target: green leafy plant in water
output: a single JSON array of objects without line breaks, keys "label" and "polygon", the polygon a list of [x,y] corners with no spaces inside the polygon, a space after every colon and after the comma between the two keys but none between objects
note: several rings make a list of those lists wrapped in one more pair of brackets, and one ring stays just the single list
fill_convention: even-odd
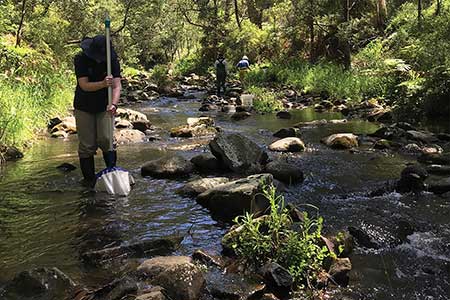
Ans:
[{"label": "green leafy plant in water", "polygon": [[283,110],[283,104],[278,98],[279,96],[275,93],[263,88],[256,87],[252,87],[249,89],[249,93],[253,94],[255,97],[253,101],[253,108],[257,111],[263,113],[270,113],[278,111]]},{"label": "green leafy plant in water", "polygon": [[235,218],[235,223],[241,228],[232,243],[232,247],[237,255],[242,258],[249,264],[255,267],[259,267],[270,260],[278,263],[288,269],[297,284],[301,287],[315,280],[317,275],[322,269],[322,262],[326,258],[334,255],[324,246],[319,246],[323,221],[321,217],[313,218],[309,217],[305,211],[302,215],[302,221],[294,223],[290,216],[289,211],[285,206],[284,197],[276,194],[276,189],[273,185],[263,188],[263,193],[270,203],[270,214],[257,218],[249,214]]}]

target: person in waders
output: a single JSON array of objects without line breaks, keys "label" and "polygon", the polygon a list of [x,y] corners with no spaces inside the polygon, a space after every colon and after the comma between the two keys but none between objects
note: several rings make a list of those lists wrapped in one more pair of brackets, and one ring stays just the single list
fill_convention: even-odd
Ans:
[{"label": "person in waders", "polygon": [[244,86],[245,81],[245,77],[247,73],[250,68],[248,57],[244,55],[241,60],[240,60],[236,66],[237,67],[239,71],[239,75],[240,81],[242,86]]},{"label": "person in waders", "polygon": [[[74,99],[74,111],[79,142],[78,152],[81,170],[83,177],[83,185],[91,190],[95,187],[96,179],[94,157],[98,148],[102,150],[105,163],[107,168],[113,168],[116,164],[117,156],[114,145],[111,148],[109,123],[112,119],[105,114],[110,114],[115,115],[119,101],[121,88],[121,81],[120,66],[117,55],[111,46],[111,76],[107,76],[106,51],[106,37],[103,35],[98,35],[93,38],[86,38],[81,43],[81,47],[82,51],[75,56],[74,61],[75,71],[77,82]],[[112,87],[112,103],[108,106],[108,87]]]},{"label": "person in waders", "polygon": [[223,55],[224,54],[219,54],[217,60],[215,61],[216,77],[217,92],[217,96],[220,96],[221,90],[222,88],[223,90],[224,95],[226,91],[226,86],[227,67],[227,63]]}]

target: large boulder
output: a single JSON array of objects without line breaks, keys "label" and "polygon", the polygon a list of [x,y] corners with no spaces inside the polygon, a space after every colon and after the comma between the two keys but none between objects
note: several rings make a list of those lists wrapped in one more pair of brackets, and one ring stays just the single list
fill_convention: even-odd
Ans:
[{"label": "large boulder", "polygon": [[201,155],[194,156],[190,161],[194,164],[196,169],[201,172],[205,172],[207,173],[212,172],[216,172],[220,171],[224,169],[224,167],[218,159],[214,156],[210,154],[199,154]]},{"label": "large boulder", "polygon": [[144,164],[141,168],[141,172],[142,176],[151,176],[157,178],[171,178],[189,175],[193,171],[194,167],[192,163],[188,161],[184,158],[180,156],[175,156],[167,157],[168,156],[154,160],[150,161]]},{"label": "large boulder", "polygon": [[120,144],[130,144],[143,142],[145,138],[145,134],[142,132],[138,130],[132,129],[124,129],[122,130],[118,130],[114,131],[114,137],[117,143]]},{"label": "large boulder", "polygon": [[293,137],[300,137],[300,129],[295,127],[290,127],[292,128],[283,128],[274,133],[273,136],[282,139],[282,138]]},{"label": "large boulder", "polygon": [[221,184],[222,184],[226,183],[230,181],[228,178],[224,177],[218,177],[214,178],[203,178],[195,180],[189,182],[177,192],[181,193],[179,194],[190,196],[196,196],[204,192]]},{"label": "large boulder", "polygon": [[341,133],[339,134],[334,134],[327,137],[321,140],[324,144],[332,148],[337,149],[348,149],[356,147],[358,147],[358,137],[355,135],[351,133]]},{"label": "large boulder", "polygon": [[209,143],[209,146],[213,155],[228,168],[233,171],[240,174],[253,174],[261,172],[261,171],[266,163],[268,158],[267,153],[262,150],[257,144],[245,137],[239,134],[221,134],[216,136],[214,140]]},{"label": "large boulder", "polygon": [[0,289],[0,295],[1,299],[16,300],[29,300],[33,299],[58,300],[68,297],[76,285],[71,279],[57,268],[39,268],[28,271],[24,271],[20,273],[13,279],[4,286],[3,293]]},{"label": "large boulder", "polygon": [[274,142],[270,145],[269,146],[269,150],[273,151],[282,152],[301,152],[305,150],[305,145],[303,141],[296,137],[288,137]]},{"label": "large boulder", "polygon": [[138,268],[138,272],[141,273],[146,280],[153,285],[158,285],[164,288],[168,296],[174,300],[196,300],[199,298],[205,283],[204,275],[200,268],[193,263],[192,258],[185,256],[171,256],[167,257],[157,257],[144,261]]},{"label": "large boulder", "polygon": [[273,182],[273,176],[270,174],[259,174],[220,185],[206,191],[197,197],[197,202],[211,211],[216,216],[226,219],[230,219],[247,212],[258,214],[264,212],[269,206],[269,201],[262,193],[264,186],[269,185]]},{"label": "large boulder", "polygon": [[280,160],[276,160],[271,162],[266,165],[266,172],[272,174],[274,178],[281,181],[281,182],[291,184],[301,182],[304,180],[304,175],[301,169],[297,166]]},{"label": "large boulder", "polygon": [[396,191],[400,193],[404,193],[413,192],[417,193],[425,190],[425,186],[424,182],[428,176],[428,174],[424,168],[418,165],[411,165],[403,169],[401,173],[400,178],[396,184]]}]

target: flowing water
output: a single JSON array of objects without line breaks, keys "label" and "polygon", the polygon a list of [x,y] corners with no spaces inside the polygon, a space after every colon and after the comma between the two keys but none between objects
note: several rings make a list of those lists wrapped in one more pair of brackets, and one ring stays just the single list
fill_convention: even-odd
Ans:
[{"label": "flowing water", "polygon": [[[86,251],[176,234],[186,236],[176,253],[190,255],[195,249],[202,248],[216,253],[220,251],[220,239],[229,226],[211,218],[207,210],[199,206],[194,199],[179,196],[176,192],[187,180],[165,180],[140,177],[140,166],[146,161],[174,153],[179,153],[188,158],[207,151],[207,146],[192,147],[202,141],[192,139],[182,140],[168,137],[168,129],[185,123],[187,117],[201,115],[198,111],[199,103],[194,101],[181,102],[174,99],[163,99],[133,107],[147,114],[152,123],[161,128],[160,140],[133,145],[124,145],[119,147],[119,165],[131,171],[138,183],[128,198],[115,199],[103,194],[81,196],[78,182],[80,178],[79,170],[65,174],[55,168],[64,161],[77,165],[76,136],[66,140],[44,139],[36,144],[22,160],[7,165],[0,173],[0,283],[10,279],[18,272],[36,267],[58,267],[76,281],[91,287],[105,282],[113,275],[124,271],[120,266],[107,270],[90,268],[81,262],[80,255]],[[450,299],[450,200],[429,194],[417,196],[392,194],[374,198],[366,197],[367,193],[387,181],[398,178],[401,171],[414,158],[381,152],[364,151],[353,153],[328,149],[319,142],[322,137],[338,132],[371,133],[379,127],[375,124],[361,121],[352,121],[344,124],[302,128],[302,137],[309,149],[304,153],[292,155],[288,158],[301,165],[306,177],[305,182],[288,188],[285,195],[288,201],[301,206],[311,204],[317,207],[325,220],[325,231],[332,234],[351,225],[366,228],[374,232],[381,246],[377,250],[357,247],[351,256],[353,266],[349,288],[332,292],[335,299]],[[214,114],[217,124],[226,132],[239,132],[265,147],[274,140],[272,132],[302,121],[342,118],[338,113],[318,113],[308,109],[294,112],[292,120],[281,120],[272,115],[258,115],[234,123],[227,114]],[[415,230],[404,242],[396,243],[391,240],[392,224],[397,219],[406,219],[414,224]],[[97,157],[97,170],[103,168],[101,157]]]}]

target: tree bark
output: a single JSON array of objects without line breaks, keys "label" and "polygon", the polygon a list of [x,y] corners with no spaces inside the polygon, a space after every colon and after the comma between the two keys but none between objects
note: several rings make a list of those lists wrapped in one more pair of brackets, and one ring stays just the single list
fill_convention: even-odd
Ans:
[{"label": "tree bark", "polygon": [[[351,66],[351,57],[350,44],[348,40],[348,37],[344,37],[342,41],[343,62],[344,68],[347,70],[349,70]],[[344,8],[343,12],[344,14],[343,19],[344,23],[346,23],[350,21],[350,13],[351,7],[350,0],[343,0]]]},{"label": "tree bark", "polygon": [[422,22],[422,0],[418,0],[418,7],[417,5],[418,11],[418,24],[419,28],[421,28]]},{"label": "tree bark", "polygon": [[22,0],[21,17],[17,31],[16,36],[16,42],[15,46],[17,47],[20,46],[21,38],[21,33],[24,22],[26,11],[26,0]]},{"label": "tree bark", "polygon": [[435,15],[436,16],[440,15],[442,4],[442,0],[437,0],[436,4],[436,8]]},{"label": "tree bark", "polygon": [[314,44],[315,40],[314,15],[314,7],[315,3],[314,0],[310,0],[310,9],[308,19],[308,24],[310,39],[310,63],[314,63],[316,59],[315,54],[315,49]]},{"label": "tree bark", "polygon": [[234,10],[237,24],[239,29],[241,29],[241,25],[239,15],[239,11],[238,4],[237,0],[234,0]]},{"label": "tree bark", "polygon": [[377,6],[376,4],[377,10],[377,22],[378,28],[380,31],[385,29],[386,25],[387,15],[387,9],[386,0],[377,0]]}]

